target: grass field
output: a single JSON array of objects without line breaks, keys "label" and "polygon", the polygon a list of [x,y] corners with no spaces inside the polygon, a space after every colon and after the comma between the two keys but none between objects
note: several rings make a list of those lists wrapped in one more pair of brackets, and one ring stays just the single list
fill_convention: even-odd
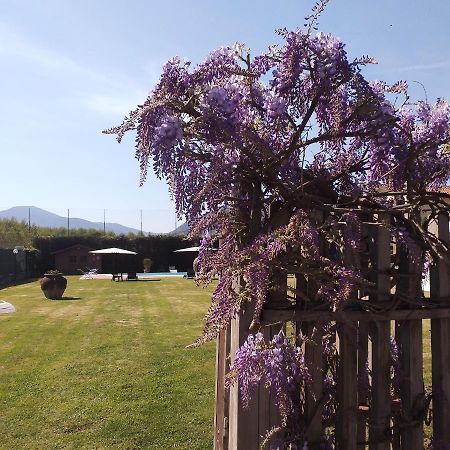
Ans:
[{"label": "grass field", "polygon": [[191,280],[177,279],[136,282],[113,282],[106,280],[80,280],[76,277],[69,277],[64,301],[45,300],[37,282],[11,287],[0,291],[0,299],[13,303],[18,311],[14,314],[0,315],[0,449],[190,449],[212,449],[214,386],[214,345],[210,344],[196,349],[184,349],[201,333],[203,316],[208,306],[211,291],[197,288]]}]

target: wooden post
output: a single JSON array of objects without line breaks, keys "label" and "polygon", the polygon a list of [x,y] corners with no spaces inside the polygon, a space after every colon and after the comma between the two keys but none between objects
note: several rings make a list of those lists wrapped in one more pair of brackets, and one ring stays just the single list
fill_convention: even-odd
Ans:
[{"label": "wooden post", "polygon": [[306,334],[309,338],[305,345],[305,362],[310,371],[311,379],[311,383],[306,387],[305,408],[305,412],[307,428],[306,438],[308,442],[308,448],[314,449],[319,447],[321,437],[323,433],[322,420],[322,414],[323,404],[322,400],[323,390],[323,354],[322,343],[323,333],[321,323],[303,323],[303,326]]},{"label": "wooden post", "polygon": [[370,323],[370,334],[372,345],[372,400],[369,419],[369,450],[390,450],[390,438],[389,433],[391,409],[390,386],[390,321],[378,321]]},{"label": "wooden post", "polygon": [[[338,412],[336,426],[336,447],[340,450],[357,450],[358,422],[358,321],[346,321],[337,325],[339,358],[337,394],[338,402]],[[353,248],[346,245],[343,255],[343,259],[346,265],[355,269],[360,269],[361,264],[359,253]],[[359,292],[355,291],[351,295],[356,300]]]},{"label": "wooden post", "polygon": [[[260,437],[262,438],[272,429],[280,426],[281,420],[273,396],[267,391],[266,387],[261,384],[258,391],[259,403],[259,413],[258,424]],[[267,303],[273,307],[281,307],[286,306],[287,298],[287,272],[279,270],[274,273],[272,279],[272,284]],[[285,321],[275,324],[263,326],[262,331],[265,341],[268,342],[277,334],[281,331],[286,332],[286,326]],[[280,432],[275,435],[275,440],[283,436]],[[266,444],[270,449],[271,440],[267,440]]]},{"label": "wooden post", "polygon": [[[402,411],[401,446],[402,450],[423,450],[423,420],[416,420],[417,408],[424,396],[423,371],[423,353],[422,320],[398,320],[396,324],[396,338],[399,349],[400,356],[401,378],[400,383]],[[400,256],[399,267],[399,280],[397,284],[397,291],[414,301],[421,297],[421,275],[416,264],[411,259],[406,250],[397,246],[397,250]]]},{"label": "wooden post", "polygon": [[[323,322],[319,320],[312,322],[295,321],[295,328],[297,337],[301,333],[308,338],[304,344],[305,363],[309,370],[312,381],[303,387],[303,392],[305,404],[304,408],[304,419],[306,426],[306,439],[308,443],[308,447],[312,450],[320,448],[320,441],[323,434],[322,414],[323,408],[323,367],[324,367],[322,342],[323,338]],[[313,283],[307,280],[305,276],[296,274],[295,281],[296,292],[306,294],[309,298],[314,299],[317,291],[317,286]],[[302,300],[296,293],[297,299],[297,308],[302,308]]]},{"label": "wooden post", "polygon": [[[229,416],[228,450],[241,450],[258,449],[260,440],[259,417],[259,395],[254,395],[251,399],[247,408],[244,407],[239,390],[239,381],[230,387],[229,400]],[[238,220],[248,225],[247,229],[241,233],[239,246],[247,246],[259,232],[261,228],[262,196],[260,183],[249,180],[240,186],[239,191],[242,198],[251,198],[251,208],[245,208],[239,207],[237,212]],[[255,304],[241,304],[241,309],[239,313],[230,323],[230,365],[234,362],[237,350],[241,347],[248,338],[255,311]],[[235,290],[239,292],[242,287],[243,279],[235,279]]]},{"label": "wooden post", "polygon": [[[369,336],[369,324],[364,321],[359,321],[357,332],[357,387],[358,391],[357,398],[358,405],[357,428],[357,446],[358,450],[365,450],[368,437],[368,421],[369,399]],[[361,228],[361,241],[359,244],[361,247],[359,252],[353,252],[358,254],[357,263],[357,267],[361,274],[369,273],[370,261],[372,256],[369,250],[373,244],[373,236],[369,234],[370,227],[363,224]],[[367,294],[361,289],[357,294],[357,300],[368,300]],[[371,216],[365,215],[360,218],[367,222],[371,222]]]},{"label": "wooden post", "polygon": [[[364,321],[358,321],[358,404],[357,445],[358,450],[365,450],[368,437],[368,422],[369,400],[369,347],[369,324]],[[361,273],[369,273],[369,267],[371,267],[371,250],[374,237],[369,234],[370,226],[364,225],[361,228],[361,244],[359,263],[359,268]],[[361,289],[358,294],[358,299],[363,300],[368,300],[367,294]],[[370,214],[360,217],[367,222],[372,222]]]},{"label": "wooden post", "polygon": [[357,446],[357,394],[358,390],[357,385],[357,322],[349,323],[342,323],[338,329],[339,341],[339,349],[338,388],[337,392],[338,400],[338,414],[336,428],[336,448],[339,450],[356,450]]},{"label": "wooden post", "polygon": [[[242,450],[259,449],[262,440],[270,429],[280,423],[277,411],[269,393],[264,386],[260,386],[256,394],[252,397],[248,408],[244,408],[239,392],[239,384],[235,383],[230,389],[229,406],[229,429],[227,450]],[[233,362],[238,348],[244,343],[251,332],[250,328],[254,314],[254,305],[247,305],[247,309],[243,309],[237,317],[231,321],[230,347],[231,365]],[[270,302],[275,305],[281,303],[282,297],[286,300],[287,282],[287,274],[279,274],[274,280],[277,288],[272,292]],[[284,323],[264,327],[263,332],[265,339],[269,340],[284,327]]]},{"label": "wooden post", "polygon": [[358,416],[357,433],[358,450],[363,450],[366,448],[365,443],[367,440],[367,416],[366,411],[368,411],[369,400],[368,385],[369,383],[368,376],[368,324],[362,321],[360,321],[358,325],[358,407],[360,411]]},{"label": "wooden post", "polygon": [[[390,388],[390,321],[377,321],[369,323],[369,333],[371,341],[371,359],[370,363],[372,376],[372,399],[369,417],[369,450],[390,450],[390,445],[388,432],[390,424],[391,407]],[[378,217],[379,226],[370,227],[374,245],[370,249],[371,271],[369,277],[376,285],[376,294],[370,295],[370,301],[378,304],[389,301],[390,287],[390,264],[391,260],[390,237],[389,229],[385,226],[386,218]]]},{"label": "wooden post", "polygon": [[[260,441],[257,448],[259,448],[263,438],[268,432],[281,424],[281,420],[275,402],[274,396],[268,392],[267,388],[261,383],[258,390],[259,410],[258,424]],[[264,338],[266,342],[270,341],[274,336],[282,330],[285,331],[285,324],[278,324],[276,325],[268,326],[264,327],[263,332]],[[283,438],[282,432],[275,433],[275,439]],[[272,439],[268,439],[266,443],[267,448],[272,448],[270,444],[272,444]]]},{"label": "wooden post", "polygon": [[[228,421],[229,427],[228,450],[243,450],[258,449],[260,441],[259,418],[259,395],[254,395],[251,399],[248,408],[244,408],[239,391],[239,383],[237,382],[230,388],[229,405],[229,417]],[[253,316],[253,308],[248,308],[247,310],[241,311],[237,317],[231,321],[230,346],[231,365],[233,363],[236,353],[239,348],[246,340],[250,333],[249,329]]]},{"label": "wooden post", "polygon": [[[450,319],[431,319],[432,364],[433,418],[433,438],[436,445],[450,443]],[[450,296],[449,266],[441,257],[432,267],[430,273],[430,297],[431,301],[437,303],[441,302],[440,297]],[[449,221],[448,214],[439,214],[437,222],[432,223],[432,232],[445,244],[449,244]]]},{"label": "wooden post", "polygon": [[230,328],[229,325],[226,329],[221,331],[217,339],[216,350],[216,374],[215,397],[214,438],[214,450],[228,450],[228,431],[229,409],[229,395],[228,390],[225,389],[225,378],[229,368],[228,360],[230,339]]}]

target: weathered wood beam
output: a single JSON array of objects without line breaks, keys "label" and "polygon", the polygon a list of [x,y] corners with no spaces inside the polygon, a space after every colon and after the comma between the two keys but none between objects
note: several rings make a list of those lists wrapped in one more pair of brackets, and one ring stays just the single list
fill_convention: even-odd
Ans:
[{"label": "weathered wood beam", "polygon": [[[370,362],[372,395],[369,422],[369,450],[390,450],[389,433],[391,409],[390,394],[390,320],[371,322],[369,326],[369,332],[371,343],[371,358]],[[385,226],[380,226],[369,229],[373,245],[370,246],[370,254],[371,266],[374,270],[369,272],[370,281],[374,282],[377,288],[376,293],[369,295],[369,301],[382,307],[389,303],[391,286],[390,267],[391,262],[390,239],[389,229]],[[378,215],[378,222],[388,223],[388,218],[383,215]]]},{"label": "weathered wood beam", "polygon": [[[450,442],[450,336],[450,319],[446,318],[432,318],[431,323],[432,365],[433,419],[433,436],[437,445],[441,444],[446,444]],[[430,272],[430,293],[431,299],[436,298],[436,301],[443,296],[448,296],[450,293],[450,268],[444,259],[440,259],[432,265]],[[449,242],[449,221],[448,214],[439,214],[437,221],[431,223],[432,232],[441,240],[447,243]]]},{"label": "weathered wood beam", "polygon": [[393,310],[382,313],[376,313],[365,311],[347,310],[332,312],[334,311],[316,311],[286,310],[264,309],[262,313],[262,324],[273,323],[283,321],[298,321],[309,322],[319,320],[323,322],[335,322],[358,321],[371,322],[397,320],[406,320],[404,321],[423,319],[450,319],[450,307],[443,308],[404,309]]},{"label": "weathered wood beam", "polygon": [[[402,450],[423,449],[423,424],[418,411],[421,401],[425,398],[423,376],[423,345],[422,320],[409,320],[401,318],[396,321],[395,336],[399,351],[399,359],[401,370],[399,378],[401,403],[402,425],[400,429],[401,445]],[[417,298],[421,289],[421,267],[411,256],[410,251],[397,243],[397,251],[399,255],[399,273],[404,276],[399,278],[396,287],[396,291],[412,299]]]}]

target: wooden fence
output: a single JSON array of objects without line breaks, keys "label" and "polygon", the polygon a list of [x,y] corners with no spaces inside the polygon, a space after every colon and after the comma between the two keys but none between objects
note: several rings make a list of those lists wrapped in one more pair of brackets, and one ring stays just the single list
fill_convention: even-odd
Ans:
[{"label": "wooden fence", "polygon": [[[429,435],[433,435],[433,449],[450,449],[450,284],[448,263],[442,258],[434,262],[430,270],[430,298],[422,296],[421,275],[410,255],[396,244],[388,227],[384,226],[382,217],[378,217],[376,223],[368,224],[366,235],[367,251],[355,252],[349,251],[345,258],[349,264],[359,268],[378,287],[369,295],[361,291],[353,293],[356,301],[350,306],[338,311],[305,305],[300,298],[288,300],[288,279],[295,294],[312,288],[303,277],[289,278],[281,273],[273,292],[262,313],[261,322],[269,326],[264,328],[265,337],[269,338],[288,323],[294,323],[294,333],[300,331],[308,337],[305,346],[305,357],[313,380],[297,394],[304,399],[302,412],[309,449],[319,449],[321,437],[327,430],[335,429],[335,447],[340,450],[421,450],[429,446]],[[218,336],[217,349],[216,400],[214,450],[257,450],[265,433],[279,423],[277,412],[269,393],[261,386],[248,407],[244,409],[236,385],[229,390],[224,388],[225,378],[238,347],[244,343],[249,333],[252,311],[246,309]],[[334,326],[338,360],[336,393],[337,409],[334,417],[329,423],[323,423],[324,359],[322,343],[323,326],[330,323]],[[431,321],[431,385],[429,389],[424,387],[423,340],[423,320]],[[447,214],[440,214],[437,220],[432,223],[433,233],[440,242],[449,244],[449,222]],[[392,380],[391,336],[395,337],[399,350],[397,395],[393,395]],[[368,378],[369,388],[361,388]]]}]

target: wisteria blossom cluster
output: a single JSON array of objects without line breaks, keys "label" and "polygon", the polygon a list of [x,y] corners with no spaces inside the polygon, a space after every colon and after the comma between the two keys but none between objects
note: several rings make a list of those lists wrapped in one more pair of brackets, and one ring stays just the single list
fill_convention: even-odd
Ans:
[{"label": "wisteria blossom cluster", "polygon": [[[324,269],[323,276],[327,289],[331,290],[335,286],[333,274],[336,269],[330,260],[320,256],[317,230],[311,224],[305,211],[299,210],[290,219],[288,224],[277,228],[271,233],[262,233],[255,236],[251,243],[240,250],[236,248],[236,240],[231,236],[226,236],[221,240],[220,251],[211,250],[211,239],[209,235],[203,239],[200,248],[198,260],[199,269],[198,278],[198,283],[208,283],[216,272],[222,274],[212,297],[212,303],[206,318],[204,335],[200,338],[199,342],[205,341],[215,337],[222,327],[238,313],[242,301],[253,301],[255,305],[254,329],[259,323],[259,315],[266,300],[271,278],[271,268],[283,258],[288,259],[290,254],[295,254],[298,262],[302,261],[306,268],[314,261],[328,269],[328,274]],[[237,279],[242,281],[239,291],[235,288]],[[228,259],[227,255],[233,255],[233,265]],[[338,295],[345,296],[345,291],[341,291]]]},{"label": "wisteria blossom cluster", "polygon": [[247,405],[253,392],[262,381],[274,395],[275,402],[279,408],[283,423],[287,422],[290,415],[297,406],[293,400],[300,384],[308,381],[310,377],[305,364],[303,353],[299,346],[290,345],[282,330],[267,343],[262,333],[252,334],[237,352],[226,383],[231,384],[236,377],[239,381],[243,402]]},{"label": "wisteria blossom cluster", "polygon": [[[298,395],[300,387],[310,383],[311,377],[305,362],[301,338],[295,345],[287,339],[282,330],[271,339],[265,339],[262,333],[251,334],[237,352],[226,381],[228,387],[235,382],[239,381],[240,391],[244,405],[248,405],[253,394],[263,384],[271,393],[280,414],[281,426],[269,431],[264,441],[271,442],[271,448],[277,448],[289,446],[289,448],[309,448],[305,437],[306,425],[300,418],[305,401]],[[323,436],[321,448],[325,450],[332,448],[333,436]],[[333,381],[330,386],[325,388],[327,398],[326,403],[330,402],[333,396]],[[290,432],[277,440],[274,436],[276,432],[288,428]],[[332,408],[328,407],[325,411],[330,412]]]},{"label": "wisteria blossom cluster", "polygon": [[[280,274],[292,273],[317,289],[302,290],[298,287],[285,301],[292,304],[320,304],[337,311],[348,304],[355,289],[370,290],[370,285],[348,253],[361,251],[361,231],[364,221],[371,221],[374,214],[389,217],[389,228],[420,264],[448,250],[433,239],[420,215],[424,203],[430,209],[429,220],[435,216],[434,206],[442,206],[436,192],[447,183],[450,175],[450,110],[447,101],[410,103],[405,81],[389,85],[380,81],[368,82],[362,74],[363,65],[375,62],[371,57],[349,60],[343,43],[335,36],[313,32],[311,25],[308,29],[278,30],[279,44],[270,47],[268,52],[253,57],[244,45],[238,44],[213,51],[203,62],[192,68],[189,62],[175,58],[164,65],[160,80],[144,103],[126,117],[121,125],[105,132],[116,134],[119,141],[128,130],[136,130],[136,157],[140,163],[142,183],[151,165],[157,175],[167,181],[179,215],[186,217],[192,237],[204,236],[200,249],[198,283],[207,283],[220,274],[205,321],[204,333],[196,344],[215,338],[239,312],[243,305],[254,304],[253,332],[259,332],[262,307],[278,296],[273,279]],[[234,369],[240,381],[245,399],[258,378],[276,391],[281,411],[286,415],[291,407],[286,395],[290,382],[307,375],[301,355],[280,336],[266,344],[258,333],[239,351]],[[218,250],[210,250],[217,242]]]}]

